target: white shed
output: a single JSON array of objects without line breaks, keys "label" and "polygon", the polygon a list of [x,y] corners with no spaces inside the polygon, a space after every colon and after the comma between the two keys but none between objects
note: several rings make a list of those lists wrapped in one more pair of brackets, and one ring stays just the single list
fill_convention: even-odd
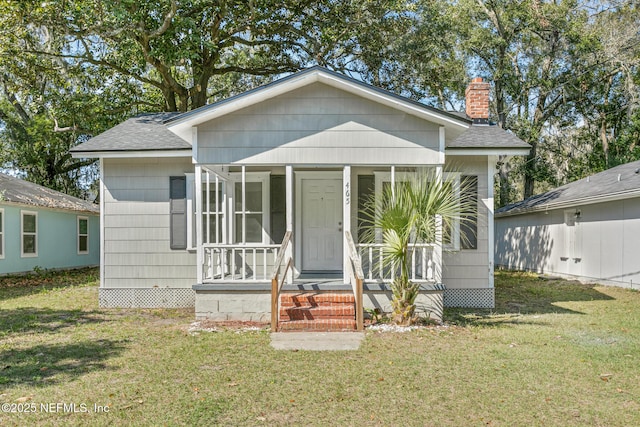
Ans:
[{"label": "white shed", "polygon": [[496,266],[512,269],[536,271],[542,273],[571,277],[584,281],[634,288],[640,287],[640,161],[635,161],[605,171],[497,210],[495,217],[495,258]]}]

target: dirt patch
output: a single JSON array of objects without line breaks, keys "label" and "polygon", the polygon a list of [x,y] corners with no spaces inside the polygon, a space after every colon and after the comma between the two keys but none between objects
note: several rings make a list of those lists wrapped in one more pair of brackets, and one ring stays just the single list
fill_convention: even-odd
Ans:
[{"label": "dirt patch", "polygon": [[270,323],[250,321],[239,321],[229,320],[223,321],[207,320],[196,321],[190,324],[186,330],[191,334],[196,334],[200,332],[216,332],[228,330],[241,331],[256,331],[268,329],[270,327]]}]

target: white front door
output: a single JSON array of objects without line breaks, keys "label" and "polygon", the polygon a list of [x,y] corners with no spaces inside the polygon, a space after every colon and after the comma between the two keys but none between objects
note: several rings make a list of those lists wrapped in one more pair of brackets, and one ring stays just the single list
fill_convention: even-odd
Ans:
[{"label": "white front door", "polygon": [[343,255],[342,180],[326,178],[302,178],[301,183],[301,227],[302,271],[341,271],[343,267]]}]

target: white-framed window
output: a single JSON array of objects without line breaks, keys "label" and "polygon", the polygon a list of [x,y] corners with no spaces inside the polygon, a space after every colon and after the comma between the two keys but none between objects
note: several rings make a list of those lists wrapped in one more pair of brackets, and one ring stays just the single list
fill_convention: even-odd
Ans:
[{"label": "white-framed window", "polygon": [[27,211],[21,211],[21,257],[38,257],[38,240],[37,236],[38,228],[38,216],[37,212]]},{"label": "white-framed window", "polygon": [[245,173],[245,196],[243,201],[242,194],[242,181],[241,176],[231,175],[237,178],[234,182],[234,224],[233,243],[269,243],[269,226],[270,222],[269,213],[269,173]]},{"label": "white-framed window", "polygon": [[[204,244],[262,243],[266,244],[270,243],[270,200],[269,196],[270,178],[270,172],[245,172],[244,189],[244,200],[243,191],[242,173],[237,172],[227,173],[222,176],[218,176],[214,173],[205,171],[202,175],[202,213],[202,240]],[[188,221],[188,248],[195,249],[196,243],[196,211],[194,174],[187,174],[187,197],[188,209],[191,214]]]},{"label": "white-framed window", "polygon": [[89,254],[89,218],[84,216],[77,216],[77,254]]},{"label": "white-framed window", "polygon": [[4,227],[4,209],[0,209],[0,259],[4,259],[5,249]]},{"label": "white-framed window", "polygon": [[[399,171],[394,174],[388,171],[374,171],[375,181],[375,191],[376,195],[381,194],[385,186],[391,185],[392,179],[396,183],[408,181],[417,172],[409,171]],[[451,224],[443,224],[443,246],[445,250],[456,251],[460,250],[460,220],[456,217]],[[461,194],[460,190],[461,174],[458,172],[445,172],[443,175],[443,181],[451,183],[457,198],[460,199]],[[378,237],[381,239],[381,235]]]}]

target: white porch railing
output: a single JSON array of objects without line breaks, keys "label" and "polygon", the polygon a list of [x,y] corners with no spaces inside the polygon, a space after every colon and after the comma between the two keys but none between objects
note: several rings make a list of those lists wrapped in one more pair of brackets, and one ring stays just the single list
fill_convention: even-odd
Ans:
[{"label": "white porch railing", "polygon": [[270,282],[275,262],[278,257],[280,244],[206,244],[202,246],[204,250],[203,269],[203,283],[210,283],[236,281],[263,282]]},{"label": "white porch railing", "polygon": [[[399,266],[396,267],[385,261],[384,244],[380,243],[360,243],[356,245],[360,258],[365,281],[376,281],[390,283],[395,277],[399,275]],[[418,283],[435,281],[436,267],[434,256],[436,245],[431,243],[422,243],[413,245],[409,249],[409,272],[411,280]]]}]

